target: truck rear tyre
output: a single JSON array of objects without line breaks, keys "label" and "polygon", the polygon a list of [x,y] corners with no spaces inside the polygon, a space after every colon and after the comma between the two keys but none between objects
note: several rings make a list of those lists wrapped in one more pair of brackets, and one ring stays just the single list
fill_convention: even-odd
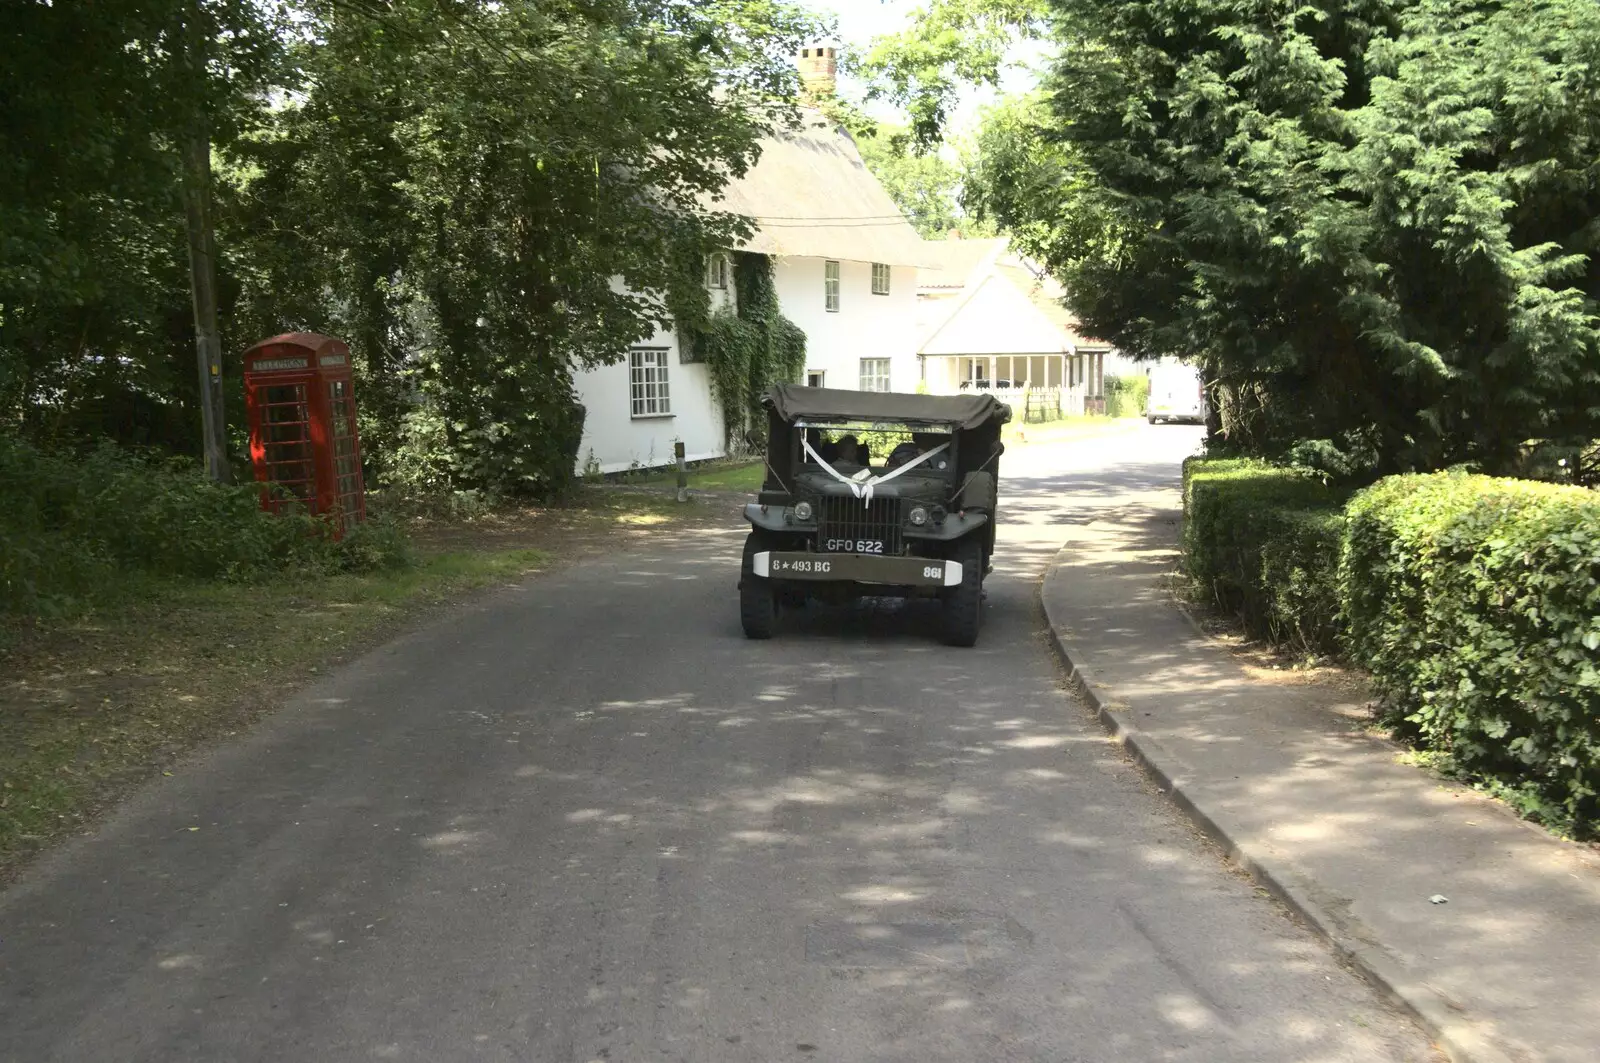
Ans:
[{"label": "truck rear tyre", "polygon": [[770,639],[774,634],[777,616],[777,594],[770,580],[753,574],[753,557],[755,553],[771,549],[766,537],[754,529],[746,538],[740,582],[740,614],[743,631],[746,637],[752,639]]},{"label": "truck rear tyre", "polygon": [[960,584],[945,591],[943,603],[942,630],[943,641],[951,646],[972,647],[977,642],[982,620],[982,588],[984,559],[981,544],[972,538],[957,545],[950,559],[962,564],[962,578]]}]

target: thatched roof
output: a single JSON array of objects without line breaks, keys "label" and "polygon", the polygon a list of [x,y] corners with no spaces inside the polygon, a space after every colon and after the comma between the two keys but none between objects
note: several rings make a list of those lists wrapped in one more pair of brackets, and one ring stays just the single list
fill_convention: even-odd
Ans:
[{"label": "thatched roof", "polygon": [[928,291],[939,290],[951,290],[958,291],[966,286],[976,272],[1005,250],[1008,242],[1003,238],[966,239],[951,238],[946,240],[926,241],[924,247],[925,268],[919,270],[917,279],[919,289]]},{"label": "thatched roof", "polygon": [[759,226],[756,234],[742,249],[776,256],[809,257],[914,266],[924,264],[922,241],[876,178],[868,170],[850,136],[816,112],[807,111],[801,129],[777,134],[764,141],[760,161],[742,178],[732,183],[715,208],[751,216]]}]

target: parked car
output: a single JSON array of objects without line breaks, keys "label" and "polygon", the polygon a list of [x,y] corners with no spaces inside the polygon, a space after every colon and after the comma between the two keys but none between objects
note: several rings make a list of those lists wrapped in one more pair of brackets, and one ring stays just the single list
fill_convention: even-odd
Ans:
[{"label": "parked car", "polygon": [[1153,425],[1158,422],[1178,422],[1202,424],[1206,422],[1207,404],[1203,381],[1197,368],[1180,362],[1163,362],[1147,369],[1150,384],[1146,410],[1147,422]]},{"label": "parked car", "polygon": [[[838,602],[864,596],[929,597],[942,603],[942,637],[948,645],[974,646],[982,623],[983,583],[993,556],[1002,426],[1011,419],[1011,409],[991,395],[938,396],[835,390],[780,384],[763,399],[769,418],[768,472],[757,502],[746,506],[745,517],[752,527],[746,540],[739,587],[741,622],[747,638],[770,639],[783,608],[803,607],[812,598]],[[877,440],[881,453],[875,456],[857,436]]]}]

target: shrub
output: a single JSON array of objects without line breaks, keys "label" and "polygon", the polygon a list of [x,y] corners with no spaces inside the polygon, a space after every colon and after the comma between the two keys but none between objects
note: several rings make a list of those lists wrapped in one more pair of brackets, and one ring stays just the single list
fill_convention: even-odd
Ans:
[{"label": "shrub", "polygon": [[1196,588],[1242,621],[1249,634],[1302,650],[1342,650],[1372,675],[1381,693],[1386,721],[1411,740],[1443,755],[1441,763],[1499,793],[1526,815],[1585,837],[1600,832],[1600,498],[1581,488],[1452,473],[1391,477],[1349,498],[1305,472],[1244,459],[1192,459],[1185,465],[1185,565]]},{"label": "shrub", "polygon": [[1195,589],[1224,610],[1237,616],[1249,634],[1305,653],[1330,654],[1338,650],[1340,623],[1337,574],[1343,519],[1340,507],[1349,495],[1297,471],[1246,459],[1191,458],[1184,464],[1184,567]]},{"label": "shrub", "polygon": [[367,520],[347,530],[343,538],[332,546],[331,558],[338,569],[351,572],[367,572],[393,570],[409,567],[414,561],[409,540],[399,522],[384,514],[368,511]]},{"label": "shrub", "polygon": [[1417,740],[1446,754],[1456,769],[1487,781],[1527,815],[1591,836],[1600,817],[1600,503],[1594,492],[1578,488],[1449,473],[1389,478],[1362,493],[1351,502],[1340,578],[1352,657],[1375,675],[1391,720],[1413,728]]},{"label": "shrub", "polygon": [[16,441],[0,442],[0,583],[0,612],[58,611],[73,601],[100,596],[119,570],[198,579],[253,579],[292,569],[351,570],[404,564],[406,551],[398,529],[389,524],[357,529],[341,543],[334,542],[325,524],[302,513],[276,517],[260,510],[258,487],[213,485],[189,464],[146,460],[107,444],[83,456],[49,453]]},{"label": "shrub", "polygon": [[1145,414],[1150,386],[1149,378],[1142,374],[1126,376],[1111,375],[1104,378],[1104,387],[1108,416],[1115,418],[1140,417]]}]

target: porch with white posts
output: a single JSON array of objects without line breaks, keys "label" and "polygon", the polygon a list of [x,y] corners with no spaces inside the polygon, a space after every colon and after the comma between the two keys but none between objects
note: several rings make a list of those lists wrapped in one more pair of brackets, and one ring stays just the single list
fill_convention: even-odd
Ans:
[{"label": "porch with white posts", "polygon": [[923,360],[923,381],[931,394],[956,394],[966,391],[988,391],[1012,405],[1021,418],[1023,410],[1050,411],[1046,416],[1071,416],[1083,414],[1103,393],[1103,352],[1070,350],[1065,352],[1009,355],[926,355]]}]

